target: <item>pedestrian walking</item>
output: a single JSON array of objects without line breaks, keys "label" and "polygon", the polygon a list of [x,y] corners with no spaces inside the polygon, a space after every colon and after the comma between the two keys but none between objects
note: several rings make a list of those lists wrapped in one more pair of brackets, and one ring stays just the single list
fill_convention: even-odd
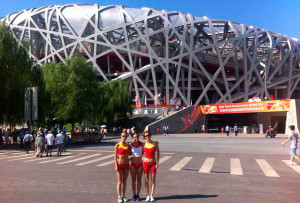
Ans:
[{"label": "pedestrian walking", "polygon": [[29,151],[31,147],[31,143],[33,139],[33,137],[29,132],[28,130],[27,130],[23,140],[24,145],[25,153],[29,154]]},{"label": "pedestrian walking", "polygon": [[[156,174],[159,164],[160,152],[159,148],[159,144],[157,141],[153,141],[151,138],[151,132],[149,131],[145,131],[144,134],[144,139],[146,139],[146,141],[144,145],[144,152],[145,154],[144,165],[145,185],[146,195],[147,193],[146,202],[152,201],[150,202],[155,202],[154,195],[156,184]],[[149,174],[151,171],[151,178],[152,182],[151,186],[151,190],[150,192],[149,183],[150,185]]]},{"label": "pedestrian walking", "polygon": [[13,140],[13,144],[16,145],[17,144],[17,140],[18,134],[16,128],[14,128],[12,132]]},{"label": "pedestrian walking", "polygon": [[36,146],[36,157],[43,157],[44,145],[45,139],[42,129],[43,128],[39,128],[38,133],[37,131],[37,136],[35,144]]},{"label": "pedestrian walking", "polygon": [[238,134],[238,127],[236,123],[234,126],[234,131],[236,137]]},{"label": "pedestrian walking", "polygon": [[140,197],[141,185],[141,181],[143,173],[143,163],[142,159],[143,153],[143,143],[139,141],[139,135],[138,133],[134,133],[133,137],[134,141],[131,143],[130,144],[132,157],[131,155],[131,163],[130,170],[132,181],[132,186],[133,196],[132,200],[135,201],[140,201]]},{"label": "pedestrian walking", "polygon": [[62,150],[63,150],[64,140],[64,135],[63,135],[61,130],[59,130],[57,135],[56,136],[57,153],[57,156],[61,156]]},{"label": "pedestrian walking", "polygon": [[166,131],[167,137],[169,134],[169,128],[167,124],[166,126]]},{"label": "pedestrian walking", "polygon": [[23,140],[25,135],[26,135],[26,130],[23,128],[22,127],[20,134],[20,148],[23,148],[24,146]]},{"label": "pedestrian walking", "polygon": [[297,155],[296,153],[297,149],[299,136],[298,133],[295,132],[295,126],[293,125],[291,125],[290,128],[291,131],[288,138],[285,142],[281,143],[282,147],[283,146],[290,141],[291,141],[290,148],[290,156],[291,164],[292,166],[295,158],[300,164],[300,159]]},{"label": "pedestrian walking", "polygon": [[5,132],[5,144],[8,146],[10,142],[9,143],[10,130],[8,127]]},{"label": "pedestrian walking", "polygon": [[224,127],[222,125],[221,129],[222,135],[224,132]]},{"label": "pedestrian walking", "polygon": [[49,153],[51,158],[52,154],[52,150],[54,145],[54,138],[55,140],[53,133],[52,135],[51,131],[48,131],[48,133],[45,138],[46,140],[47,145],[46,146],[47,150],[46,154],[47,158]]},{"label": "pedestrian walking", "polygon": [[166,126],[164,124],[163,129],[164,136],[166,136]]},{"label": "pedestrian walking", "polygon": [[229,136],[230,130],[230,129],[229,125],[226,125],[225,130],[227,134],[227,136]]},{"label": "pedestrian walking", "polygon": [[126,190],[126,184],[129,172],[129,157],[131,154],[131,149],[129,145],[126,141],[128,137],[128,135],[124,130],[121,134],[121,141],[115,145],[114,155],[115,169],[117,173],[118,183],[117,183],[118,203],[122,203],[128,201],[125,196]]}]

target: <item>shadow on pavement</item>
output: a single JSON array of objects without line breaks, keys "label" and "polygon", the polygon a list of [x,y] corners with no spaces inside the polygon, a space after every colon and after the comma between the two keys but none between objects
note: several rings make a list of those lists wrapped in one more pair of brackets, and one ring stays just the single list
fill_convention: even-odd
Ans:
[{"label": "shadow on pavement", "polygon": [[194,194],[190,194],[188,195],[175,195],[160,197],[156,197],[156,200],[164,200],[179,199],[194,199],[207,198],[218,197],[218,195],[208,195]]},{"label": "shadow on pavement", "polygon": [[231,172],[218,171],[211,171],[211,173],[229,173]]}]

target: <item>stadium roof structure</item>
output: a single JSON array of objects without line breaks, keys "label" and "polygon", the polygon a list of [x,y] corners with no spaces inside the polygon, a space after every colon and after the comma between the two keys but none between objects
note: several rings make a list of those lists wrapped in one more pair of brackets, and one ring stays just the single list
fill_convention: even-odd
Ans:
[{"label": "stadium roof structure", "polygon": [[118,5],[102,6],[95,4],[67,4],[28,9],[9,15],[1,19],[12,29],[14,35],[19,41],[26,40],[30,42],[30,56],[40,65],[53,61],[63,62],[74,54],[81,55],[98,71],[100,80],[110,80],[118,78],[128,81],[133,98],[146,98],[151,102],[160,95],[159,104],[163,97],[168,105],[171,98],[180,98],[183,104],[188,105],[193,101],[194,105],[213,103],[222,103],[247,101],[250,96],[269,97],[274,94],[276,99],[291,98],[299,88],[298,84],[300,79],[300,41],[286,36],[259,28],[225,20],[216,20],[205,17],[197,17],[177,11],[172,12],[162,11],[150,8],[130,8]]}]

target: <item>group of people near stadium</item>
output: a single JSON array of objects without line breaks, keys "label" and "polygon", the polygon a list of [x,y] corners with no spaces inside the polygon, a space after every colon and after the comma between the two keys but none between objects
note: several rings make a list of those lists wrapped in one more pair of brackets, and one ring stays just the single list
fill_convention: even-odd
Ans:
[{"label": "group of people near stadium", "polygon": [[[127,179],[130,171],[132,182],[133,201],[140,201],[140,194],[142,182],[142,177],[144,172],[145,182],[145,188],[147,196],[146,198],[146,202],[155,202],[154,195],[156,184],[156,175],[159,164],[159,160],[160,156],[159,146],[158,142],[151,139],[151,132],[146,130],[143,134],[144,140],[145,138],[145,143],[142,143],[139,139],[139,134],[135,132],[133,135],[133,142],[129,143],[126,141],[128,137],[128,134],[125,129],[121,134],[121,141],[116,144],[114,153],[115,169],[117,173],[117,177],[118,181],[117,185],[118,201],[120,203],[126,202],[128,201],[125,196],[126,191]],[[142,158],[144,154],[145,155],[144,162]],[[150,179],[151,181],[151,188],[150,185]]]}]

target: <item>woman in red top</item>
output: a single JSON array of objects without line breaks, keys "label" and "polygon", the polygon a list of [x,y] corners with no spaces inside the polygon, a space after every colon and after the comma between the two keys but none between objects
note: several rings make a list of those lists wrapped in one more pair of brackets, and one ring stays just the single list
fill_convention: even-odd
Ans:
[{"label": "woman in red top", "polygon": [[[115,145],[114,157],[115,167],[116,172],[117,170],[118,185],[117,183],[118,203],[127,202],[127,200],[125,196],[126,190],[126,183],[129,172],[129,157],[131,154],[131,149],[128,143],[126,143],[126,140],[128,136],[126,132],[123,131],[121,134],[121,141]],[[121,193],[121,186],[122,188],[122,196]]]},{"label": "woman in red top", "polygon": [[[156,173],[159,163],[160,153],[159,149],[159,145],[157,141],[152,141],[151,138],[151,132],[149,131],[145,131],[144,134],[144,139],[146,139],[146,141],[144,145],[144,151],[145,155],[144,164],[145,184],[145,188],[147,195],[146,201],[149,202],[149,201],[154,202],[155,200],[153,197],[155,189],[156,183]],[[149,181],[149,174],[151,171],[152,183],[151,192],[150,194]]]}]

